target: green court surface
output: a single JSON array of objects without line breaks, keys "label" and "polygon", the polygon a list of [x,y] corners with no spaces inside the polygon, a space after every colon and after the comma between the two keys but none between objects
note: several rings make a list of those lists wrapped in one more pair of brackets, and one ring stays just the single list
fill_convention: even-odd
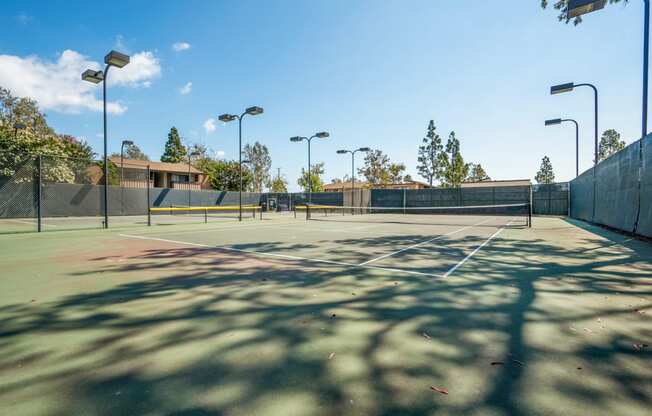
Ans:
[{"label": "green court surface", "polygon": [[166,225],[0,235],[0,414],[7,415],[483,415],[647,415],[652,405],[652,244],[564,218],[534,218],[532,229],[523,225],[522,218],[453,216],[423,219],[418,216],[387,216],[380,222],[373,216],[337,216],[306,218],[272,214],[258,220]]}]

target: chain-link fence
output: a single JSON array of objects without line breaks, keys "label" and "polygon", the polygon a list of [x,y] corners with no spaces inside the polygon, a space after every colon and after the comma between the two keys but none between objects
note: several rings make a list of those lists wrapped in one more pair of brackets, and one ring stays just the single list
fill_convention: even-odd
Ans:
[{"label": "chain-link fence", "polygon": [[533,185],[533,214],[538,215],[551,215],[564,216],[568,215],[569,203],[569,184],[566,182],[562,183],[542,184]]}]

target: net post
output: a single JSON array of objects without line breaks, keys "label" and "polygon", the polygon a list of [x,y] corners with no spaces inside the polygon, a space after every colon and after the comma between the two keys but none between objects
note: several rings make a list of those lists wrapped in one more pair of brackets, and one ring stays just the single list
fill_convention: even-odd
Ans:
[{"label": "net post", "polygon": [[208,213],[208,208],[204,208],[205,219],[205,223],[207,223]]},{"label": "net post", "polygon": [[37,176],[38,174],[37,183],[37,232],[42,232],[42,156],[43,155],[39,154],[37,160]]},{"label": "net post", "polygon": [[309,220],[310,218],[310,209],[308,204],[305,205],[306,209],[306,220]]},{"label": "net post", "polygon": [[527,206],[528,214],[527,212],[528,218],[528,227],[531,228],[532,226],[532,212],[533,196],[532,187],[530,184],[529,191],[529,200]]},{"label": "net post", "polygon": [[147,205],[147,225],[151,227],[151,207],[150,188],[150,177],[151,179],[150,165],[147,165],[146,189]]}]

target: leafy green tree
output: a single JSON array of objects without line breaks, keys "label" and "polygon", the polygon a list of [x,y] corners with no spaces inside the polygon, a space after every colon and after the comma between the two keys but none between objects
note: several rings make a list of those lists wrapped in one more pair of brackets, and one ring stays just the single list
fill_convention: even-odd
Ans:
[{"label": "leafy green tree", "polygon": [[433,180],[442,178],[442,167],[441,160],[439,156],[443,149],[441,137],[437,134],[433,119],[429,121],[426,137],[422,139],[423,144],[419,146],[418,155],[418,164],[417,169],[420,175],[427,179],[431,187],[433,184]]},{"label": "leafy green tree", "polygon": [[402,163],[391,163],[387,170],[389,181],[390,183],[395,184],[402,183],[404,180],[404,173],[406,169],[405,165]]},{"label": "leafy green tree", "polygon": [[253,179],[251,183],[251,190],[254,192],[262,192],[265,185],[269,185],[271,177],[270,172],[272,162],[268,148],[264,145],[256,141],[253,146],[248,143],[244,148],[244,155],[247,160],[249,160],[249,165],[252,169]]},{"label": "leafy green tree", "polygon": [[491,180],[491,179],[486,172],[483,167],[479,164],[469,163],[469,174],[465,181],[468,182],[476,182],[487,181]]},{"label": "leafy green tree", "polygon": [[161,162],[176,163],[187,162],[187,151],[186,147],[182,143],[178,131],[176,127],[172,127],[169,132],[167,141],[165,145],[165,149],[164,153],[161,157]]},{"label": "leafy green tree", "polygon": [[366,181],[370,184],[374,185],[390,183],[390,179],[388,170],[390,165],[390,158],[380,150],[372,150],[365,153],[364,166],[358,169],[358,174],[365,177]]},{"label": "leafy green tree", "polygon": [[[575,19],[571,19],[568,15],[567,10],[569,0],[540,0],[541,7],[544,9],[551,3],[553,8],[559,11],[558,20],[567,23],[573,21],[574,25],[577,25],[582,22],[582,17],[576,17]],[[622,3],[627,4],[630,0],[609,0],[609,4]]]},{"label": "leafy green tree", "polygon": [[302,168],[301,175],[297,182],[300,187],[306,192],[310,191],[309,190],[309,184],[312,184],[311,188],[313,192],[323,192],[324,188],[323,187],[324,184],[321,177],[325,173],[324,166],[324,162],[320,162],[312,165],[310,175],[306,170]]},{"label": "leafy green tree", "polygon": [[626,143],[621,139],[621,135],[615,129],[609,129],[604,132],[599,143],[598,157],[599,161],[605,160],[610,156],[617,152],[622,150],[626,147]]},{"label": "leafy green tree", "polygon": [[459,187],[468,176],[469,168],[468,164],[465,163],[461,154],[459,138],[458,140],[453,130],[449,135],[448,142],[447,140],[445,151],[440,152],[439,157],[443,169],[442,182],[443,187]]},{"label": "leafy green tree", "polygon": [[[43,167],[42,176],[45,181],[73,183],[82,179],[91,163],[95,155],[88,144],[69,135],[59,135],[47,124],[45,115],[41,113],[36,102],[29,98],[21,98],[13,96],[9,90],[0,87],[0,176],[13,176],[18,170],[27,163],[32,163],[38,155],[43,155]],[[19,129],[15,127],[17,123],[21,125]]]},{"label": "leafy green tree", "polygon": [[535,178],[536,181],[541,184],[549,184],[554,182],[555,176],[551,162],[548,156],[544,156],[539,170],[536,175]]},{"label": "leafy green tree", "polygon": [[[240,182],[239,161],[233,161],[215,160],[208,158],[198,160],[196,167],[207,175],[210,184],[215,190],[230,191],[238,191]],[[252,175],[250,170],[243,163],[242,170],[243,191],[248,188],[252,180]]]},{"label": "leafy green tree", "polygon": [[279,176],[278,176],[272,180],[270,186],[270,188],[271,192],[278,193],[287,193],[288,191],[287,186],[287,182],[283,177]]}]

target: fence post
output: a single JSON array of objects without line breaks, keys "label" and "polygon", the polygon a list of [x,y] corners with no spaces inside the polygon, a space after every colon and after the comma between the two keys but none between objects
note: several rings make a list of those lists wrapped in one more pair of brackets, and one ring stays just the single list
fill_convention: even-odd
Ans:
[{"label": "fence post", "polygon": [[403,196],[402,194],[403,199],[402,203],[403,209],[403,214],[406,214],[406,190],[404,187],[403,192]]},{"label": "fence post", "polygon": [[147,192],[146,190],[147,202],[147,225],[151,227],[151,212],[150,207],[151,209],[150,202],[151,204],[150,191],[150,177],[151,179],[150,165],[147,165],[147,171],[146,186]]},{"label": "fence post", "polygon": [[37,172],[38,170],[37,191],[37,231],[40,232],[42,231],[42,157],[39,153],[37,163],[38,161]]}]

